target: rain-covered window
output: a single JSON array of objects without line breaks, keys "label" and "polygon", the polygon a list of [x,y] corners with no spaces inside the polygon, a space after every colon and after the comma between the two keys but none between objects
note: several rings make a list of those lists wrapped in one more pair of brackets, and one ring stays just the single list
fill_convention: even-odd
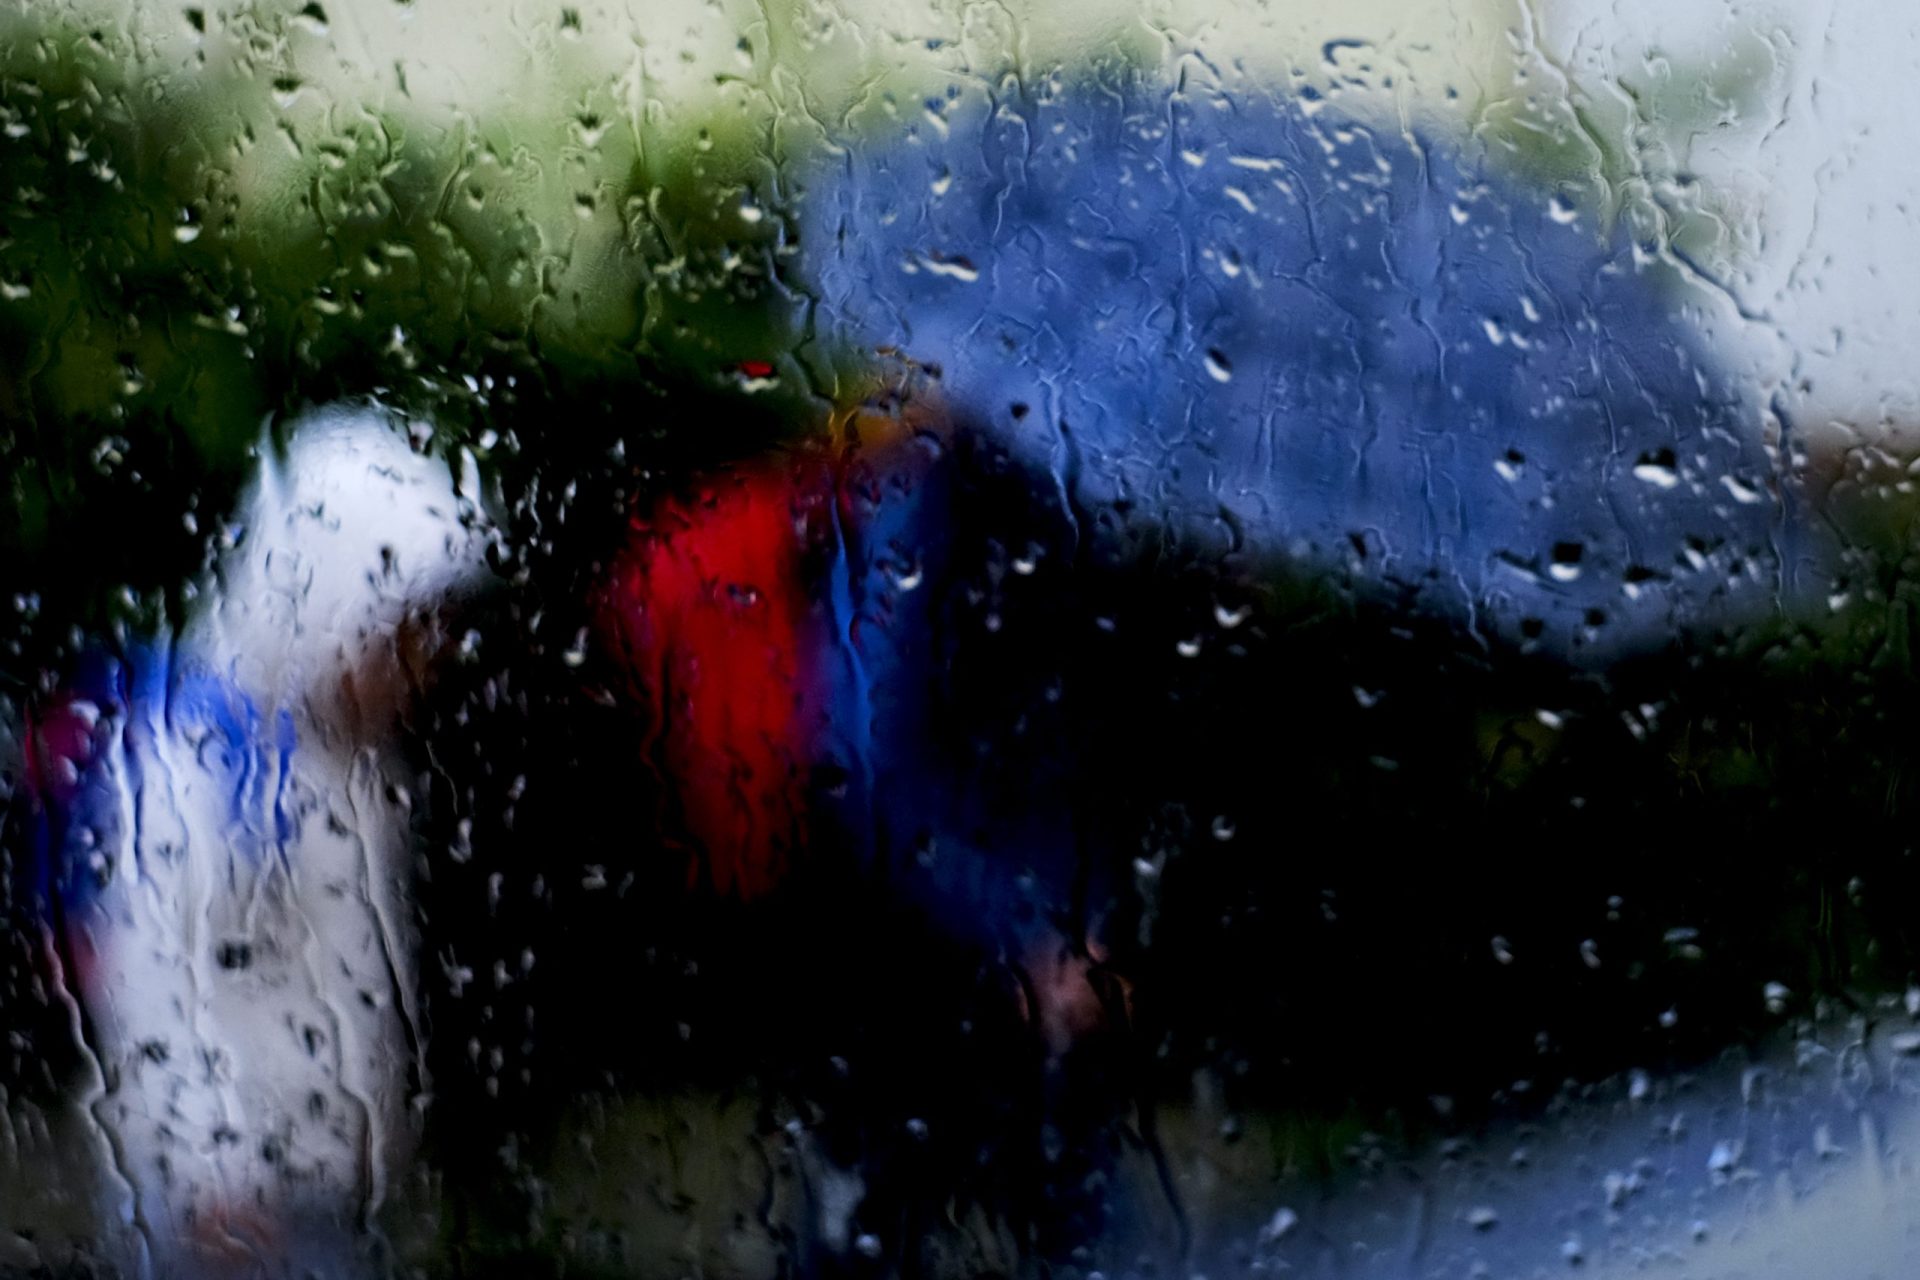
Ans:
[{"label": "rain-covered window", "polygon": [[1920,525],[1918,22],[1899,4],[1528,0],[965,0],[205,0],[34,0],[0,16],[0,1277],[1152,1278],[1920,1275],[1920,837]]}]

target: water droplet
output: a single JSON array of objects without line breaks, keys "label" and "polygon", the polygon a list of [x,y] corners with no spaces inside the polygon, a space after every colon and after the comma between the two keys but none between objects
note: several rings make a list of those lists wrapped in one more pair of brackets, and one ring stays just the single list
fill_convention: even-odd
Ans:
[{"label": "water droplet", "polygon": [[921,256],[919,266],[932,274],[955,280],[961,283],[975,283],[979,278],[980,272],[971,261],[964,257],[949,258],[931,254]]},{"label": "water droplet", "polygon": [[1262,1242],[1272,1243],[1283,1238],[1295,1229],[1299,1221],[1297,1213],[1289,1207],[1278,1208],[1260,1232]]},{"label": "water droplet", "polygon": [[1672,450],[1662,449],[1655,452],[1641,455],[1632,472],[1635,478],[1663,490],[1674,488],[1680,482]]}]

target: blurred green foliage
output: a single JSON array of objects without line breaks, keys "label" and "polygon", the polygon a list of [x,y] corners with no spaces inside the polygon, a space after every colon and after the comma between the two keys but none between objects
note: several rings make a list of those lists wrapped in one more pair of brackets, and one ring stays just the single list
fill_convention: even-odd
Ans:
[{"label": "blurred green foliage", "polygon": [[1656,50],[1645,51],[1637,67],[1609,68],[1607,74],[1558,65],[1542,53],[1522,62],[1511,89],[1475,106],[1469,124],[1491,163],[1575,206],[1596,211],[1606,227],[1624,218],[1644,247],[1655,253],[1676,252],[1697,270],[1705,262],[1720,267],[1755,247],[1743,238],[1740,219],[1724,194],[1703,186],[1692,169],[1691,151],[1698,140],[1713,133],[1750,131],[1767,123],[1766,105],[1785,73],[1781,52],[1758,25],[1743,25],[1726,47],[1709,56],[1674,58]]},{"label": "blurred green foliage", "polygon": [[[160,65],[137,26],[91,28],[71,11],[13,15],[0,26],[0,473],[15,519],[0,526],[0,611],[50,653],[66,643],[65,627],[179,610],[178,592],[207,557],[271,420],[306,403],[372,393],[413,414],[438,449],[470,448],[494,476],[618,452],[637,468],[664,472],[739,453],[820,422],[825,408],[866,394],[871,365],[812,339],[807,299],[785,283],[793,252],[786,161],[852,133],[899,127],[917,108],[877,80],[842,86],[839,116],[826,120],[768,49],[809,47],[799,11],[773,5],[706,107],[664,111],[636,77],[573,76],[560,56],[538,92],[432,113],[406,109],[406,74],[396,63],[397,96],[335,94],[289,53],[289,29],[325,26],[323,7],[277,10],[180,11],[199,51],[195,66]],[[1706,129],[1751,127],[1780,71],[1776,48],[1754,33],[1703,66],[1656,56],[1604,87],[1537,57],[1518,59],[1514,92],[1473,106],[1466,121],[1488,161],[1536,186],[1600,208],[1692,260],[1734,252],[1727,221],[1684,172],[1685,138]],[[1913,505],[1870,476],[1837,511],[1862,551],[1862,585],[1847,598],[1858,647],[1888,651],[1880,605],[1897,592]],[[1139,30],[1102,46],[1097,58],[1145,64],[1154,54]],[[1007,75],[1045,86],[1016,56]]]},{"label": "blurred green foliage", "polygon": [[[189,76],[148,76],[107,33],[55,29],[0,43],[0,475],[17,518],[0,529],[0,591],[38,595],[48,613],[96,622],[144,593],[169,591],[203,558],[209,527],[228,507],[273,414],[343,395],[372,393],[431,418],[444,446],[465,442],[484,456],[515,448],[497,424],[535,418],[556,432],[598,414],[681,455],[730,453],[795,421],[815,392],[798,364],[796,307],[779,286],[779,219],[758,212],[775,178],[761,138],[715,129],[643,139],[633,127],[584,107],[563,122],[519,120],[511,103],[488,119],[457,118],[438,131],[410,127],[391,112],[345,103],[311,103],[300,80],[237,65]],[[709,422],[666,429],[673,390],[698,385]],[[558,134],[577,154],[545,152]],[[557,189],[573,216],[552,216]]]}]

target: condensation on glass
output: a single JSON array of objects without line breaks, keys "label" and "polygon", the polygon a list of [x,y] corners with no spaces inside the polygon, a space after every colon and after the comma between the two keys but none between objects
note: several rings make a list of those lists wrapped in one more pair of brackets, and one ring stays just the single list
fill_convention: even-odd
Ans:
[{"label": "condensation on glass", "polygon": [[1920,30],[1900,9],[1468,0],[1256,7],[1210,4],[137,4],[77,0],[0,16],[0,720],[0,1276],[432,1276],[1897,1275],[1912,1272],[1920,1007],[1912,629],[1916,441],[1911,76]]}]

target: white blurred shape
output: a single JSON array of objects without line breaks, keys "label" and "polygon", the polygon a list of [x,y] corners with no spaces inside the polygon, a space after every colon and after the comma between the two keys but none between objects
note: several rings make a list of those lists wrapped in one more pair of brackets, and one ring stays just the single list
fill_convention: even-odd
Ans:
[{"label": "white blurred shape", "polygon": [[98,827],[119,833],[115,875],[78,920],[79,992],[93,1026],[105,1086],[92,1108],[113,1139],[118,1167],[109,1205],[139,1229],[146,1264],[160,1275],[298,1274],[326,1259],[363,1264],[389,1184],[416,1144],[410,1101],[425,1083],[415,1002],[408,777],[396,721],[438,641],[434,610],[483,574],[484,536],[463,511],[446,465],[413,452],[397,420],[366,404],[317,410],[291,424],[285,456],[268,456],[238,522],[240,532],[177,641],[135,659],[125,724],[107,755],[121,814]]}]

